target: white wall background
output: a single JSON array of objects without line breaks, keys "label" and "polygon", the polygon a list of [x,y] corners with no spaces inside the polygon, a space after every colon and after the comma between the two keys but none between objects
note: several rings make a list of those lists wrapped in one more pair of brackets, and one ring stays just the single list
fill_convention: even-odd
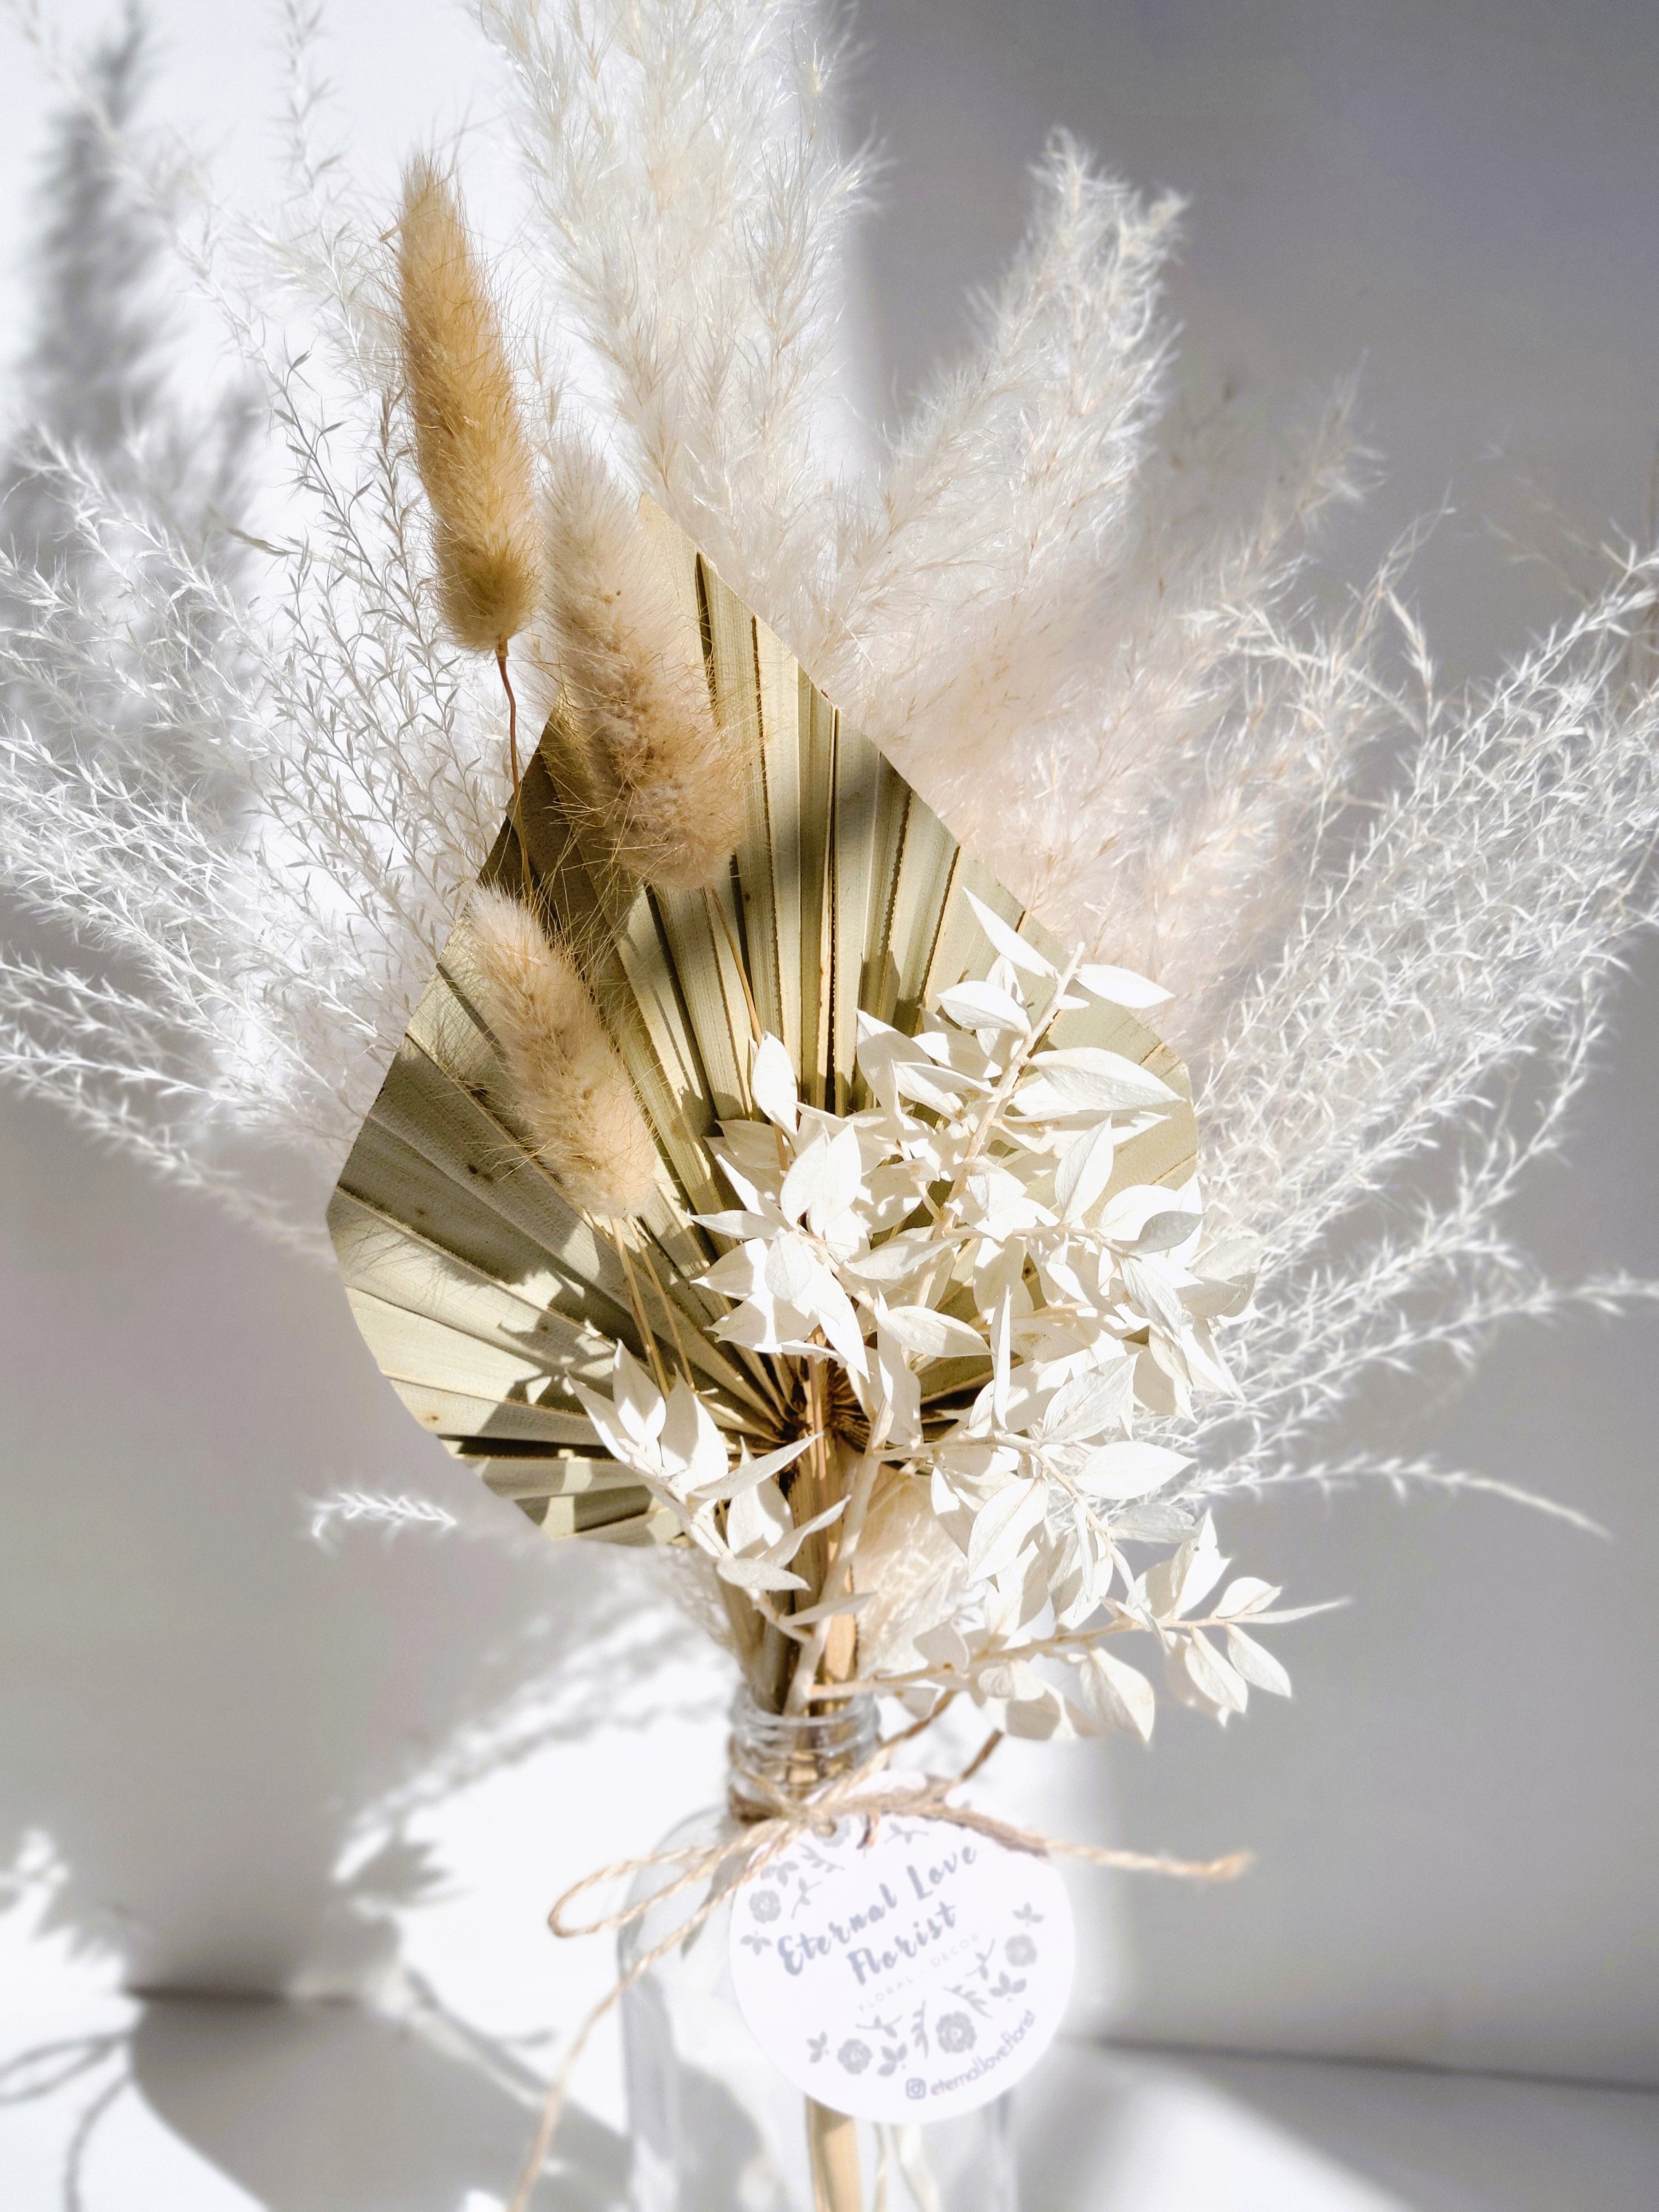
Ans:
[{"label": "white wall background", "polygon": [[[415,1432],[373,1370],[336,1288],[83,1146],[42,1112],[0,1111],[0,1357],[8,1432],[0,1562],[0,1868],[20,1853],[14,1911],[0,1911],[0,2002],[46,2009],[77,1974],[155,1990],[367,1987],[400,1953],[466,2021],[499,2036],[568,2021],[605,1960],[552,1953],[539,1917],[564,1880],[651,1837],[715,1785],[720,1683],[690,1654],[649,1690],[640,1678],[659,1626],[635,1562],[599,1549],[555,1553]],[[1643,1],[1026,0],[866,0],[864,100],[896,158],[867,250],[870,391],[904,388],[962,331],[964,288],[990,276],[1019,232],[1025,166],[1060,120],[1133,179],[1191,196],[1191,242],[1175,291],[1194,374],[1269,396],[1314,392],[1363,361],[1365,427],[1392,473],[1336,550],[1356,578],[1413,514],[1452,503],[1419,567],[1419,594],[1449,672],[1481,672],[1558,604],[1543,570],[1515,565],[1482,518],[1524,525],[1527,477],[1590,531],[1643,526],[1659,410],[1659,16]],[[1155,1747],[1010,1748],[1004,1784],[1059,1830],[1197,1853],[1249,1844],[1257,1870],[1224,1894],[1098,1884],[1081,1893],[1089,1941],[1083,2021],[1124,2037],[1659,2082],[1659,1751],[1654,1718],[1659,1326],[1650,1317],[1516,1339],[1422,1433],[1449,1455],[1571,1500],[1614,1530],[1607,1546],[1492,1503],[1304,1500],[1231,1511],[1223,1535],[1299,1597],[1351,1592],[1354,1607],[1284,1635],[1300,1695],[1221,1734],[1182,1711],[1164,1713]],[[1534,1242],[1562,1268],[1659,1268],[1659,1139],[1650,1102],[1659,1046],[1659,961],[1639,962],[1576,1156],[1531,1206]],[[493,91],[465,20],[424,0],[335,0],[340,82],[369,167],[387,176],[406,142],[462,122],[492,174]],[[258,179],[268,41],[258,10],[157,0],[172,44],[156,106],[218,133],[234,179]],[[0,31],[0,258],[17,255],[44,96],[12,29]],[[331,1556],[308,1540],[303,1499],[348,1485],[435,1499],[464,1523],[449,1535],[344,1534]],[[621,1700],[597,1692],[572,1655],[598,1628],[623,1643]],[[161,2025],[150,2031],[157,2093],[183,2106],[194,2063],[168,2065]],[[457,1786],[398,1799],[440,1754]],[[628,1723],[667,1684],[678,1719]]]}]

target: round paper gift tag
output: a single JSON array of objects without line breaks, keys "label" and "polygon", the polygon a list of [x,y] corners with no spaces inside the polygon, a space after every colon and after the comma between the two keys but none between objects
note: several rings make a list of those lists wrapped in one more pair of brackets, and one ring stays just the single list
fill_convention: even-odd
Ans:
[{"label": "round paper gift tag", "polygon": [[855,1817],[840,1822],[832,1838],[807,1835],[735,1893],[731,1928],[731,1966],[740,2009],[763,2050],[804,2093],[835,2111],[880,2121],[926,2123],[960,2115],[994,2099],[1033,2068],[1054,2035],[1072,1988],[1075,1938],[1066,1889],[1051,1862],[949,1822],[885,1812],[874,1826]]}]

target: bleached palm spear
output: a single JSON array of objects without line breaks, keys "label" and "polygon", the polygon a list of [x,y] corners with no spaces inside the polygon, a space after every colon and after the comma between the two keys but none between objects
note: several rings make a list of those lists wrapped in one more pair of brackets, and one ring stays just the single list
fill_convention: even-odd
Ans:
[{"label": "bleached palm spear", "polygon": [[[483,19],[508,65],[543,224],[507,343],[524,422],[555,425],[532,456],[550,529],[597,543],[645,489],[1063,944],[1151,975],[1176,994],[1168,1026],[1194,1066],[1212,1208],[1262,1241],[1257,1303],[1232,1352],[1241,1390],[1182,1429],[1194,1492],[1362,1470],[1322,1441],[1369,1365],[1474,1355],[1491,1326],[1563,1301],[1504,1241],[1501,1213],[1518,1175],[1559,1136],[1622,947],[1650,921],[1659,753],[1653,684],[1629,648],[1655,611],[1653,561],[1623,563],[1600,599],[1473,702],[1435,696],[1391,572],[1333,624],[1298,606],[1308,521],[1350,484],[1340,404],[1247,515],[1204,468],[1171,466],[1168,333],[1158,296],[1177,214],[1109,180],[1068,141],[1044,155],[1029,233],[969,358],[939,380],[864,477],[837,470],[834,324],[865,170],[836,144],[833,49],[801,0],[487,0]],[[280,520],[246,573],[186,528],[155,476],[60,445],[44,466],[73,561],[9,563],[0,866],[11,896],[79,951],[14,951],[0,967],[4,1070],[169,1172],[305,1234],[498,830],[512,785],[499,687],[447,626],[382,240],[390,210],[358,200],[319,142],[310,20],[292,15],[293,197],[263,230],[220,210],[189,250],[263,384],[289,483]],[[566,557],[520,645],[532,710],[581,702],[602,721],[621,628]],[[1448,1139],[1468,1153],[1450,1197],[1425,1193],[1411,1230],[1368,1239],[1365,1210]],[[1346,808],[1355,761],[1377,744],[1399,752],[1392,793],[1373,819]],[[91,86],[82,101],[118,179],[157,173]],[[578,347],[604,398],[579,403],[544,365]],[[101,747],[112,691],[122,702],[124,743]],[[319,340],[298,368],[293,317]]]}]

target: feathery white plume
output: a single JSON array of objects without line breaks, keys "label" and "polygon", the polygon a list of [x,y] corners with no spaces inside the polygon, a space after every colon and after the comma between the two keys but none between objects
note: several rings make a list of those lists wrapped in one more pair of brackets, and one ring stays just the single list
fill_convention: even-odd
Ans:
[{"label": "feathery white plume", "polygon": [[[1144,202],[1061,138],[1041,163],[1032,225],[967,357],[933,385],[866,475],[836,474],[834,320],[868,164],[836,143],[833,49],[802,0],[485,0],[483,20],[515,73],[521,138],[541,207],[550,356],[574,343],[605,382],[598,408],[543,389],[561,452],[602,451],[605,471],[567,468],[553,506],[569,600],[561,618],[571,697],[611,715],[645,670],[671,690],[691,674],[630,660],[581,568],[623,574],[633,495],[649,490],[984,857],[1069,940],[1175,988],[1170,1029],[1198,1073],[1211,1218],[1259,1234],[1265,1249],[1255,1310],[1232,1353],[1243,1398],[1200,1408],[1182,1434],[1195,1494],[1360,1468],[1334,1432],[1364,1373],[1438,1357],[1467,1362],[1503,1319],[1647,1294],[1627,1282],[1552,1286],[1506,1238],[1501,1216],[1519,1176],[1560,1139],[1631,933],[1652,923],[1659,724],[1651,665],[1634,650],[1659,607],[1653,557],[1633,557],[1577,619],[1471,702],[1437,696],[1392,562],[1342,620],[1322,624],[1296,605],[1318,509],[1354,492],[1344,396],[1250,506],[1171,414],[1160,275],[1176,234],[1174,204]],[[224,219],[192,254],[269,398],[291,477],[280,532],[246,573],[189,527],[155,467],[46,441],[38,471],[73,560],[42,569],[17,536],[1,565],[0,879],[36,934],[0,957],[0,1069],[173,1173],[270,1214],[282,1181],[238,1146],[333,1174],[497,832],[508,798],[495,698],[449,642],[422,555],[425,527],[381,288],[386,218],[319,147],[304,18],[295,18],[292,203],[272,229]],[[263,313],[270,239],[323,343],[304,368]],[[93,86],[80,111],[129,188],[151,173]],[[1356,759],[1391,759],[1380,808],[1351,805]],[[1462,1150],[1449,1189],[1421,1171],[1449,1136]],[[1414,1462],[1370,1462],[1382,1480],[1418,1479]]]}]

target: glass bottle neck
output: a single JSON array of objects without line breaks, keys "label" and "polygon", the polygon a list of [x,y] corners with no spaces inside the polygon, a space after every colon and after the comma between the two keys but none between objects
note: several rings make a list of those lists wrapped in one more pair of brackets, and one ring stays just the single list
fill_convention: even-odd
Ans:
[{"label": "glass bottle neck", "polygon": [[767,1801],[774,1791],[797,1797],[865,1764],[878,1747],[878,1720],[875,1700],[870,1692],[857,1692],[840,1703],[822,1706],[807,1714],[782,1715],[763,1710],[745,1688],[740,1688],[732,1708],[732,1728],[729,1745],[729,1796],[735,1817],[750,1821],[769,1817],[777,1808]]}]

